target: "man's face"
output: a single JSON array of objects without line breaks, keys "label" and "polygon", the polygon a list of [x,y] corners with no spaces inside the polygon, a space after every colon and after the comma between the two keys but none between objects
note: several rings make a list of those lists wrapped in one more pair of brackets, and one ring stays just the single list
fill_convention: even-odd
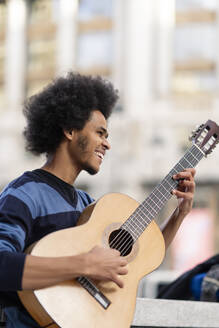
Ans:
[{"label": "man's face", "polygon": [[100,111],[96,110],[91,113],[91,117],[87,122],[82,130],[78,131],[74,131],[74,137],[72,141],[71,150],[71,156],[73,163],[79,171],[84,170],[91,174],[96,174],[99,170],[101,164],[104,158],[106,150],[110,149],[110,145],[107,139],[108,136],[106,119]]}]

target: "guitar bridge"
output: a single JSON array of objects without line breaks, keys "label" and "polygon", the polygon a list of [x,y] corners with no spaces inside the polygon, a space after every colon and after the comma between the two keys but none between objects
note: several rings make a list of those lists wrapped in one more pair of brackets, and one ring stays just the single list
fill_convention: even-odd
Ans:
[{"label": "guitar bridge", "polygon": [[111,301],[95,286],[90,280],[85,277],[81,276],[81,277],[76,278],[77,282],[79,282],[82,287],[87,290],[90,295],[93,296],[96,301],[105,309],[107,309],[111,303]]}]

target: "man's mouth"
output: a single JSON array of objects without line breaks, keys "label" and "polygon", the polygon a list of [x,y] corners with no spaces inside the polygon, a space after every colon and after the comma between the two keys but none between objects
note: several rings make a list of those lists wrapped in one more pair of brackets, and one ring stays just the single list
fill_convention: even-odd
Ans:
[{"label": "man's mouth", "polygon": [[95,153],[102,161],[104,158],[104,156],[101,152],[95,151]]}]

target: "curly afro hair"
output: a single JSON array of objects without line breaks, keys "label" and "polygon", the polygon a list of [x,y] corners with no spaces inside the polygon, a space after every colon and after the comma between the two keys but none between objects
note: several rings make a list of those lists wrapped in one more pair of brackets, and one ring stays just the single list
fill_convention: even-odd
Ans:
[{"label": "curly afro hair", "polygon": [[39,93],[29,98],[25,103],[23,112],[27,122],[26,126],[23,133],[26,140],[26,149],[36,155],[43,154],[49,154],[55,152],[62,140],[64,135],[62,130],[81,130],[89,119],[92,111],[97,110],[101,111],[105,118],[108,119],[118,98],[118,93],[110,82],[104,79],[99,76],[95,77],[82,75],[78,73],[71,72],[65,77],[60,77],[55,80]]}]

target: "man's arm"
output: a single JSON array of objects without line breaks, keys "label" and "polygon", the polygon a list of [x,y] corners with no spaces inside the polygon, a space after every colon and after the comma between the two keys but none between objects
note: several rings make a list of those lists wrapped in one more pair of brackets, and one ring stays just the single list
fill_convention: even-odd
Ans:
[{"label": "man's arm", "polygon": [[69,280],[81,276],[86,276],[95,279],[105,281],[114,281],[119,287],[123,287],[123,282],[119,276],[122,275],[127,274],[127,261],[121,257],[119,251],[112,249],[106,249],[102,247],[96,246],[87,253],[80,254],[75,256],[52,258],[41,257],[29,255],[26,256],[22,280],[22,289],[37,289],[51,286],[65,280]]},{"label": "man's arm", "polygon": [[50,286],[62,281],[71,279],[81,275],[85,275],[94,279],[114,281],[119,287],[124,286],[120,276],[127,273],[126,260],[120,256],[119,252],[115,250],[109,250],[99,247],[95,247],[89,252],[75,256],[61,257],[57,258],[51,257],[50,258],[33,256],[23,253],[25,246],[25,242],[29,237],[31,233],[33,219],[32,212],[36,215],[35,210],[35,204],[30,196],[18,189],[16,196],[13,188],[11,195],[9,191],[1,196],[0,221],[0,291],[15,291],[23,289],[36,289]]},{"label": "man's arm", "polygon": [[192,208],[195,188],[194,175],[195,177],[195,169],[186,169],[186,170],[177,174],[173,176],[174,179],[179,180],[179,184],[177,189],[172,191],[172,192],[178,199],[179,204],[171,216],[162,224],[161,229],[165,242],[166,249],[170,245],[176,234],[180,226],[186,215],[190,212]]}]

